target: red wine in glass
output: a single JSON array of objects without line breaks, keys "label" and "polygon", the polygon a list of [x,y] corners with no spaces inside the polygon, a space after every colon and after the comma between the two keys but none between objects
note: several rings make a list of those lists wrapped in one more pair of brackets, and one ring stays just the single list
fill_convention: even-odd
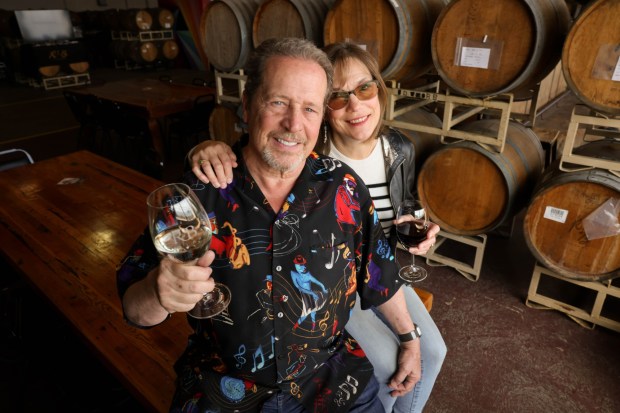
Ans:
[{"label": "red wine in glass", "polygon": [[[408,249],[416,246],[426,239],[428,230],[429,223],[425,208],[418,200],[407,200],[402,202],[398,208],[396,218],[403,221],[396,226],[396,233],[400,243]],[[426,278],[427,274],[425,269],[415,265],[415,257],[412,253],[412,260],[411,265],[404,266],[399,270],[399,277],[409,284],[420,281]]]}]

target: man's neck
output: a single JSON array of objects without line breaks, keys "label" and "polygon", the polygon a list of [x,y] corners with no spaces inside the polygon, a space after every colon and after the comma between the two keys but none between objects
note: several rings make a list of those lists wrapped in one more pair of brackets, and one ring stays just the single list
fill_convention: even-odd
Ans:
[{"label": "man's neck", "polygon": [[266,198],[273,210],[277,212],[281,209],[286,199],[292,190],[306,163],[302,163],[297,170],[284,173],[273,169],[266,166],[263,161],[255,157],[259,155],[254,154],[250,151],[244,151],[244,160],[249,173],[250,173]]}]

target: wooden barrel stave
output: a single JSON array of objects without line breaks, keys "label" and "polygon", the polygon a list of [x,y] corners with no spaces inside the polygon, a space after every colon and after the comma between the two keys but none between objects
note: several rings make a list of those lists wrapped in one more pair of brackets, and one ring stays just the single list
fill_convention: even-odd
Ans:
[{"label": "wooden barrel stave", "polygon": [[178,43],[174,40],[163,40],[165,41],[157,42],[157,46],[159,50],[159,55],[163,58],[167,60],[174,60],[178,56],[179,50]]},{"label": "wooden barrel stave", "polygon": [[[598,169],[564,172],[559,169],[559,160],[547,168],[535,190],[524,219],[524,237],[529,248],[536,259],[546,267],[564,277],[584,281],[602,281],[620,276],[620,235],[592,240],[588,240],[584,230],[582,221],[602,204],[610,198],[620,199],[620,178],[609,171]],[[587,144],[574,151],[581,155],[620,158],[620,143],[611,141],[601,141]]]},{"label": "wooden barrel stave", "polygon": [[566,81],[569,87],[581,101],[600,112],[615,115],[620,115],[620,82],[612,80],[614,71],[618,64],[620,57],[620,32],[618,26],[620,19],[620,1],[599,0],[588,5],[577,18],[566,39],[562,52],[562,67]]},{"label": "wooden barrel stave", "polygon": [[[502,153],[486,149],[477,143],[470,141],[463,141],[442,146],[427,159],[420,172],[417,183],[420,198],[427,205],[430,217],[448,232],[460,235],[476,235],[486,233],[495,229],[526,205],[532,190],[543,169],[544,161],[544,153],[538,138],[532,130],[512,121],[508,126],[506,142]],[[490,132],[498,129],[498,120],[489,119],[473,122],[462,128],[467,131],[482,133],[488,136]]]},{"label": "wooden barrel stave", "polygon": [[[512,92],[516,99],[527,99],[532,96],[534,87],[554,68],[560,58],[562,44],[570,26],[570,15],[565,0],[505,0],[498,2],[491,0],[454,0],[443,10],[434,27],[431,42],[432,59],[438,72],[447,85],[456,92],[468,96],[486,96]],[[482,50],[490,50],[489,62],[485,62],[481,67],[473,67],[457,64],[455,51],[461,50],[459,40],[463,42],[478,42],[469,47]]]},{"label": "wooden barrel stave", "polygon": [[209,117],[209,135],[211,139],[222,141],[232,146],[243,134],[243,129],[239,126],[241,121],[237,114],[237,107],[226,104],[219,104],[214,107]]},{"label": "wooden barrel stave", "polygon": [[163,8],[152,9],[151,13],[154,17],[153,28],[160,30],[171,30],[174,28],[175,18],[174,13],[168,9]]},{"label": "wooden barrel stave", "polygon": [[[427,158],[442,146],[439,135],[400,128],[398,130],[402,133],[412,142],[414,149],[416,176],[417,176]],[[414,124],[438,128],[442,128],[442,121],[437,115],[422,108],[418,108],[402,114],[395,118],[395,120],[406,122]]]},{"label": "wooden barrel stave", "polygon": [[252,21],[260,4],[260,0],[216,0],[211,3],[202,15],[200,27],[201,33],[202,46],[211,65],[222,72],[234,72],[244,67],[253,48],[252,41]]},{"label": "wooden barrel stave", "polygon": [[307,2],[303,0],[266,0],[261,4],[254,17],[253,26],[253,43],[256,48],[263,41],[269,38],[300,37],[312,40],[317,46],[322,47],[323,43],[323,28],[325,17],[333,0]]},{"label": "wooden barrel stave", "polygon": [[382,76],[387,80],[396,80],[405,85],[410,84],[422,75],[427,73],[432,67],[430,44],[432,29],[436,19],[447,2],[443,0],[385,0],[372,2],[361,0],[340,0],[335,2],[325,18],[324,33],[324,44],[348,40],[360,44],[376,57],[382,72]]},{"label": "wooden barrel stave", "polygon": [[119,11],[121,26],[123,30],[134,32],[137,31],[145,31],[150,30],[153,25],[153,17],[149,10],[143,9],[128,9]]}]

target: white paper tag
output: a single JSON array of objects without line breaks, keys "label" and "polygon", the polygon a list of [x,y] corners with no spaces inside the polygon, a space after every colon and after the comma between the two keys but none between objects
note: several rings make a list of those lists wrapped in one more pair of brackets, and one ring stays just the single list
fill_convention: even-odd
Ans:
[{"label": "white paper tag", "polygon": [[615,67],[615,69],[612,76],[612,80],[615,81],[620,81],[620,57],[619,57]]},{"label": "white paper tag", "polygon": [[479,68],[488,69],[491,49],[487,48],[463,47],[462,50],[460,62],[460,66],[472,67]]},{"label": "white paper tag", "polygon": [[549,206],[547,206],[545,210],[544,217],[544,218],[552,220],[561,223],[565,223],[568,215],[568,211],[566,210],[561,209]]}]

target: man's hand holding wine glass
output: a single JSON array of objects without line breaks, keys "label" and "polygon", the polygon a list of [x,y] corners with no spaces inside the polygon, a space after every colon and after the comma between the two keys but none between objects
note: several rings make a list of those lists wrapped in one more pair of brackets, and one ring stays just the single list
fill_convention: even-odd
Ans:
[{"label": "man's hand holding wine glass", "polygon": [[155,280],[154,288],[158,295],[159,302],[168,313],[181,312],[188,312],[200,301],[204,294],[213,291],[215,283],[211,276],[212,270],[210,266],[215,257],[214,251],[209,250],[193,265],[177,261],[168,257],[162,258],[159,269],[159,273]]}]

